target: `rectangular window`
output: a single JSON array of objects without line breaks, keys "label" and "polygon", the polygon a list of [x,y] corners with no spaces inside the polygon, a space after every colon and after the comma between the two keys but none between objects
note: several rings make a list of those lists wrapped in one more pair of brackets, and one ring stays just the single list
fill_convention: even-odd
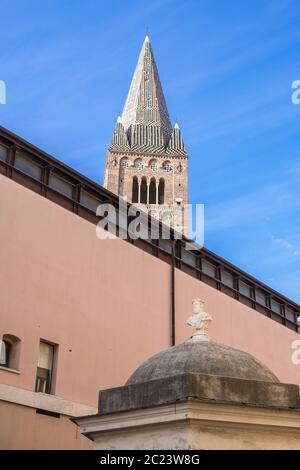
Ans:
[{"label": "rectangular window", "polygon": [[196,258],[194,254],[190,251],[182,249],[182,251],[181,255],[182,261],[191,266],[195,267],[196,263]]},{"label": "rectangular window", "polygon": [[54,354],[54,350],[55,346],[44,341],[40,341],[39,350],[39,354],[37,371],[35,391],[45,393],[51,394],[51,386],[53,367]]},{"label": "rectangular window", "polygon": [[296,314],[295,316],[295,311],[292,309],[288,307],[285,307],[285,314],[287,319],[294,322],[295,320]]},{"label": "rectangular window", "polygon": [[215,278],[215,266],[210,263],[206,261],[202,261],[202,269],[203,273],[207,274],[209,276]]},{"label": "rectangular window", "polygon": [[19,170],[35,179],[40,180],[41,180],[42,171],[42,167],[36,163],[28,157],[21,153],[17,152],[15,159],[15,168],[19,169]]},{"label": "rectangular window", "polygon": [[101,201],[92,196],[90,193],[84,190],[81,190],[81,192],[80,203],[84,206],[96,213],[97,207],[100,205]]},{"label": "rectangular window", "polygon": [[170,254],[172,254],[172,243],[170,241],[162,239],[159,239],[159,245],[160,249]]},{"label": "rectangular window", "polygon": [[260,304],[261,305],[265,306],[267,305],[266,300],[266,296],[261,290],[257,289],[256,290],[255,294],[256,298],[256,302]]},{"label": "rectangular window", "polygon": [[7,148],[1,145],[0,146],[0,160],[5,161],[6,161],[7,157]]},{"label": "rectangular window", "polygon": [[222,270],[221,273],[221,279],[222,283],[229,287],[233,288],[234,286],[234,276],[230,273],[228,271]]},{"label": "rectangular window", "polygon": [[70,198],[72,198],[73,194],[73,190],[74,186],[69,182],[58,176],[54,174],[50,174],[49,181],[49,186],[59,192]]},{"label": "rectangular window", "polygon": [[276,301],[273,299],[271,299],[271,307],[272,311],[277,312],[275,313],[281,314],[281,307],[280,303]]},{"label": "rectangular window", "polygon": [[250,298],[251,296],[251,286],[246,283],[242,281],[239,281],[239,292],[245,296]]}]

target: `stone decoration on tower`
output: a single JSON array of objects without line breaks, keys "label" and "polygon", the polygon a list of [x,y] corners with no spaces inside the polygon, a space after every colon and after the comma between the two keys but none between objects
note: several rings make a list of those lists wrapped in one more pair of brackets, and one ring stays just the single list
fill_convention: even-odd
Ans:
[{"label": "stone decoration on tower", "polygon": [[107,189],[122,197],[127,197],[128,202],[133,203],[146,211],[151,211],[151,215],[170,225],[177,231],[187,234],[187,219],[184,212],[188,202],[188,156],[185,149],[181,131],[177,123],[172,127],[158,72],[149,38],[146,35],[132,80],[122,115],[118,117],[111,144],[107,154],[104,185]]}]

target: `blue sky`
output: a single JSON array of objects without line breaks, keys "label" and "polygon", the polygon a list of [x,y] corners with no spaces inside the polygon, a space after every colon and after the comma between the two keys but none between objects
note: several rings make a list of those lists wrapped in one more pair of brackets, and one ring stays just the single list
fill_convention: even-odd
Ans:
[{"label": "blue sky", "polygon": [[205,245],[212,250],[291,298],[300,302],[300,107],[291,103],[291,83],[300,78],[300,2],[296,0],[156,0],[149,1],[93,0],[1,0],[0,59],[0,80],[5,80],[7,87],[7,104],[0,107],[0,123],[96,181],[102,183],[106,151],[110,142],[117,115],[121,112],[142,42],[148,29],[173,123],[178,118],[189,155],[189,202],[205,204],[206,218]]}]

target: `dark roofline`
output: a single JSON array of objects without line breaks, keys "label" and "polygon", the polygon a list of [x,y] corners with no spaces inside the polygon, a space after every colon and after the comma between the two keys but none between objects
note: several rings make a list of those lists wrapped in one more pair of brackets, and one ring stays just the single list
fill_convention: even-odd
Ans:
[{"label": "dark roofline", "polygon": [[[95,223],[99,221],[94,212],[83,206],[80,200],[80,188],[84,188],[99,198],[99,202],[110,202],[117,205],[119,200],[118,196],[108,190],[32,144],[0,125],[0,142],[8,148],[8,156],[6,161],[0,160],[0,173],[9,177],[81,216]],[[181,256],[181,250],[185,251],[185,245],[194,241],[182,236],[182,240],[176,242],[181,248],[175,253],[176,267],[222,291],[260,312],[263,307],[262,313],[274,319],[297,331],[298,327],[296,318],[300,310],[300,305],[275,290],[221,257],[203,247],[192,251],[199,260],[195,260],[195,266],[190,266]],[[248,297],[241,293],[236,286],[230,287],[225,285],[216,275],[212,277],[202,271],[200,258],[213,263],[218,270],[224,268],[234,276],[246,282],[253,291],[257,288],[261,288],[266,294],[294,311],[294,320],[286,318],[285,311],[278,313],[272,311],[270,305],[260,306],[253,296]],[[37,181],[31,176],[26,174],[15,166],[15,156],[18,150],[26,153],[42,167],[41,179]],[[49,176],[52,172],[66,178],[75,187],[72,196],[63,195],[49,185]],[[139,240],[127,240],[130,242],[170,263],[170,252],[160,253],[164,251],[157,242],[139,239]],[[174,230],[171,229],[171,239],[174,240]],[[150,219],[145,213],[145,221]],[[160,230],[164,226],[160,223]],[[159,253],[164,255],[159,257]]]}]

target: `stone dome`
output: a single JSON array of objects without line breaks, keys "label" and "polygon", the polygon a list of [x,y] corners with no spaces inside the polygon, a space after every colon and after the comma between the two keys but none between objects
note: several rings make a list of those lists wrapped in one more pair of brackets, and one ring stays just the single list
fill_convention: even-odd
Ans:
[{"label": "stone dome", "polygon": [[279,382],[276,376],[265,366],[251,355],[240,350],[212,341],[196,341],[190,340],[170,348],[156,354],[144,362],[131,376],[127,381],[127,385],[134,384],[186,373],[207,374],[217,376],[268,382]]}]

